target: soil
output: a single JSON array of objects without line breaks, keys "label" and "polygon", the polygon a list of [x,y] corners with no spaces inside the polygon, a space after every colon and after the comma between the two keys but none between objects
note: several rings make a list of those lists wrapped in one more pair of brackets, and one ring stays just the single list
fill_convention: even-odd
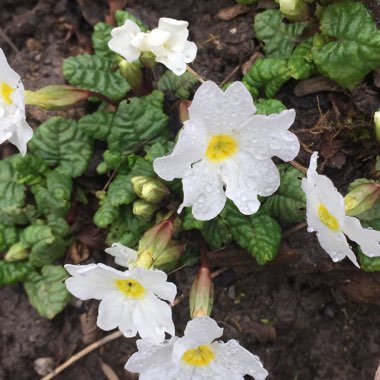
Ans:
[{"label": "soil", "polygon": [[[380,360],[380,274],[361,273],[348,262],[334,264],[321,249],[315,237],[304,229],[285,237],[278,257],[273,263],[259,268],[246,253],[233,249],[209,255],[214,270],[227,265],[229,269],[215,278],[216,296],[213,316],[225,329],[223,338],[239,340],[246,348],[260,357],[270,374],[268,379],[321,380],[372,380]],[[288,107],[297,109],[297,120],[293,129],[303,144],[297,161],[307,167],[311,151],[318,150],[322,153],[321,168],[343,192],[353,179],[366,176],[374,178],[379,173],[373,172],[375,156],[378,151],[376,143],[367,138],[371,126],[370,117],[375,107],[380,107],[380,98],[371,75],[351,94],[338,90],[331,84],[328,92],[317,79],[316,87],[324,90],[296,97],[298,83],[288,82],[277,95]],[[108,6],[107,0],[0,0],[0,45],[4,50],[12,67],[21,75],[26,88],[35,89],[48,84],[63,83],[61,69],[64,58],[91,50],[91,26],[106,17]],[[41,319],[30,305],[21,284],[0,290],[0,380],[30,380],[37,379],[87,345],[107,334],[95,327],[97,303],[74,300],[65,311],[52,320]],[[233,0],[141,0],[128,2],[129,9],[153,28],[161,15],[190,21],[191,37],[200,49],[193,67],[199,74],[218,83],[241,78],[240,66],[261,48],[253,35],[252,22],[257,6],[249,7],[246,12],[226,21],[214,17],[219,11],[235,4]],[[123,368],[129,356],[135,349],[134,340],[119,338],[88,355],[57,376],[57,380],[75,379],[90,380],[136,379],[135,375],[127,373]],[[183,300],[174,309],[174,318],[180,336],[188,318],[187,294],[196,268],[187,268],[172,274],[172,280],[180,284]],[[28,120],[35,126],[52,114],[28,107]],[[368,4],[379,22],[380,8],[376,1],[369,0]],[[84,109],[76,109],[64,114],[75,118]],[[101,253],[94,250],[89,260],[99,261]],[[273,2],[261,0],[259,7],[272,7]],[[13,148],[6,145],[1,154],[9,154]],[[13,49],[2,35],[6,35],[13,45]],[[115,0],[108,3],[124,3]]]}]

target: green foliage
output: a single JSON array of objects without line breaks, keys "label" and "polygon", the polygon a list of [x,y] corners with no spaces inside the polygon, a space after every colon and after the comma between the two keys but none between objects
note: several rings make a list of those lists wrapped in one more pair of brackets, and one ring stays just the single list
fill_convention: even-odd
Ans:
[{"label": "green foliage", "polygon": [[10,162],[5,160],[1,160],[0,163],[0,209],[3,210],[9,207],[13,206],[19,208],[24,206],[25,193],[24,192],[24,186],[18,183],[17,178],[17,174],[14,168]]},{"label": "green foliage", "polygon": [[254,97],[259,96],[259,89],[263,88],[267,98],[272,98],[286,81],[290,79],[290,71],[288,67],[286,59],[270,58],[265,58],[263,59],[257,59],[247,73],[243,78],[243,82]]},{"label": "green foliage", "polygon": [[300,42],[300,37],[308,24],[307,22],[283,23],[284,15],[278,10],[267,10],[255,16],[254,30],[258,39],[264,43],[264,51],[267,58],[279,58],[281,59],[288,58],[291,54],[297,42]]},{"label": "green foliage", "polygon": [[113,62],[99,55],[82,54],[75,57],[70,57],[64,61],[63,72],[65,78],[70,84],[79,88],[91,91],[104,96],[114,101],[118,101],[122,99],[131,88],[125,78],[118,72],[115,72]]},{"label": "green foliage", "polygon": [[160,78],[157,83],[157,89],[164,92],[169,91],[176,97],[180,99],[189,99],[191,92],[192,88],[198,83],[198,79],[193,75],[187,72],[179,76],[175,75],[172,71],[168,70]]},{"label": "green foliage", "polygon": [[296,223],[305,219],[306,201],[306,197],[301,187],[301,182],[304,175],[298,170],[287,164],[280,164],[278,167],[281,180],[279,189],[271,196],[266,200],[261,209],[263,211],[270,213],[275,218],[282,223]]},{"label": "green foliage", "polygon": [[145,146],[144,149],[146,153],[145,159],[153,163],[153,161],[157,158],[162,157],[169,154],[173,149],[174,147],[174,142],[170,141],[166,141],[162,140],[164,141],[158,141],[153,144],[150,146]]},{"label": "green foliage", "polygon": [[121,10],[117,10],[115,13],[115,17],[116,23],[120,26],[124,25],[125,21],[128,19],[136,23],[140,28],[142,32],[146,32],[148,31],[148,27],[139,19],[130,13],[131,12]]},{"label": "green foliage", "polygon": [[110,41],[111,37],[112,26],[102,22],[98,22],[94,27],[94,31],[92,35],[92,41],[95,54],[105,58],[114,60],[116,56],[115,53],[110,50],[108,46],[108,42]]},{"label": "green foliage", "polygon": [[290,72],[291,77],[297,80],[303,80],[308,78],[316,72],[316,68],[314,62],[313,64],[312,55],[313,37],[310,37],[295,48],[288,61],[288,65]]},{"label": "green foliage", "polygon": [[81,118],[78,122],[78,128],[90,137],[102,141],[106,141],[109,135],[112,124],[114,113],[110,112],[97,111],[93,113],[85,116]]},{"label": "green foliage", "polygon": [[92,156],[93,149],[92,148],[93,144],[90,138],[79,130],[76,121],[59,117],[52,117],[44,123],[39,126],[29,144],[30,151],[45,161],[49,166],[58,168],[57,170],[73,177],[76,177],[84,173]]},{"label": "green foliage", "polygon": [[26,156],[16,155],[12,162],[13,166],[17,172],[17,183],[23,184],[31,186],[43,183],[44,181],[44,177],[49,170],[48,166],[42,158],[35,156],[31,154],[27,154]]},{"label": "green foliage", "polygon": [[120,211],[118,207],[115,207],[111,205],[110,201],[106,198],[99,202],[100,206],[94,216],[94,222],[98,227],[102,228],[106,228],[118,218]]},{"label": "green foliage", "polygon": [[150,141],[161,134],[167,125],[168,117],[163,111],[163,106],[164,94],[159,91],[153,91],[150,95],[142,97],[135,97],[128,101],[121,102],[114,117],[111,130],[108,139],[108,143],[109,149],[121,152],[126,152],[131,153],[139,149],[145,143]]},{"label": "green foliage", "polygon": [[324,75],[334,80],[343,87],[352,88],[366,75],[374,69],[379,66],[380,58],[380,32],[376,27],[374,20],[364,4],[359,2],[347,1],[343,1],[329,5],[323,12],[320,22],[321,37],[315,39],[312,51],[313,59],[319,71]]},{"label": "green foliage", "polygon": [[261,266],[273,260],[277,254],[281,240],[281,228],[274,218],[268,215],[260,213],[257,213],[251,216],[242,215],[238,210],[231,202],[227,202],[226,206],[222,213],[222,216],[227,223],[231,232],[233,238],[240,247],[248,251],[256,260]]},{"label": "green foliage", "polygon": [[40,274],[33,272],[29,275],[27,280],[24,284],[27,295],[31,304],[38,312],[42,316],[51,319],[61,312],[70,301],[71,297],[65,286],[64,281],[68,278],[68,274],[62,266],[56,266],[48,265],[43,267]]},{"label": "green foliage", "polygon": [[7,250],[11,245],[15,244],[18,240],[18,230],[16,227],[12,226],[8,226],[4,224],[0,224],[0,252],[3,252]]},{"label": "green foliage", "polygon": [[279,100],[275,99],[260,99],[255,103],[257,110],[255,114],[258,115],[269,115],[282,112],[282,111],[286,109],[285,105]]},{"label": "green foliage", "polygon": [[0,259],[0,287],[13,284],[22,281],[26,279],[32,268],[32,266],[27,262],[8,262]]},{"label": "green foliage", "polygon": [[369,257],[363,254],[361,250],[359,248],[359,257],[360,265],[361,269],[367,272],[376,272],[380,271],[380,257]]}]

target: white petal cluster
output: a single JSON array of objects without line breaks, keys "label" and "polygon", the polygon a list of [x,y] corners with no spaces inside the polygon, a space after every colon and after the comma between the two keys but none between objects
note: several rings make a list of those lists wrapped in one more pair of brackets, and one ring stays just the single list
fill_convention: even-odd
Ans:
[{"label": "white petal cluster", "polygon": [[124,267],[129,268],[133,267],[138,257],[138,252],[134,250],[119,243],[113,243],[111,247],[106,249],[105,248],[105,252],[109,254],[115,258],[115,263],[119,265]]},{"label": "white petal cluster", "polygon": [[160,18],[158,28],[146,33],[142,32],[139,26],[134,22],[130,20],[126,20],[125,24],[112,30],[112,38],[108,43],[109,48],[124,57],[128,62],[132,62],[138,59],[143,51],[153,53],[155,57],[155,61],[163,64],[177,75],[183,74],[186,70],[186,64],[192,62],[195,58],[197,52],[197,48],[194,42],[187,41],[189,35],[188,22],[167,18]]},{"label": "white petal cluster", "polygon": [[308,232],[316,231],[319,242],[324,250],[328,253],[334,262],[340,261],[347,256],[358,268],[359,266],[355,255],[348,243],[346,237],[360,245],[364,254],[368,256],[380,256],[380,232],[378,231],[363,228],[357,218],[346,215],[344,200],[343,196],[338,192],[329,178],[323,175],[319,175],[316,170],[318,155],[315,151],[311,158],[309,167],[307,173],[307,178],[302,179],[302,188],[306,195],[307,201],[307,214]]},{"label": "white petal cluster", "polygon": [[241,82],[234,82],[224,93],[214,82],[208,81],[199,86],[189,110],[189,117],[179,135],[177,143],[171,155],[156,159],[153,166],[156,173],[165,180],[171,181],[175,178],[182,178],[184,199],[179,212],[185,207],[191,206],[194,217],[199,220],[209,220],[215,217],[222,211],[227,198],[231,199],[244,215],[254,214],[260,206],[258,196],[269,196],[278,189],[280,181],[279,172],[271,159],[274,155],[285,161],[289,161],[295,158],[299,151],[300,145],[296,136],[288,130],[295,120],[295,111],[292,109],[268,116],[254,115],[256,111],[251,95]]},{"label": "white petal cluster", "polygon": [[26,155],[27,146],[27,142],[32,138],[33,132],[32,128],[26,123],[24,92],[24,88],[19,75],[8,65],[7,60],[2,49],[0,47],[0,145],[6,140],[8,140],[17,147],[22,155]]},{"label": "white petal cluster", "polygon": [[167,275],[159,270],[148,270],[140,268],[133,268],[123,272],[102,264],[91,264],[87,265],[65,265],[65,269],[73,276],[66,280],[66,287],[73,295],[82,300],[93,299],[101,300],[98,313],[97,325],[102,329],[108,331],[118,327],[125,337],[134,337],[138,332],[141,337],[158,343],[165,339],[165,331],[173,336],[175,331],[172,319],[172,311],[170,305],[162,300],[173,302],[176,294],[176,286],[172,283],[167,282]]},{"label": "white petal cluster", "polygon": [[222,336],[223,331],[211,317],[199,317],[187,323],[183,338],[174,337],[170,340],[165,341],[158,345],[146,340],[137,340],[137,346],[139,351],[131,356],[125,367],[128,371],[140,373],[140,379],[149,380],[223,380],[228,379],[243,380],[245,375],[250,375],[256,380],[263,380],[267,377],[268,373],[263,367],[258,357],[252,354],[241,346],[236,340],[231,340],[226,343],[215,340]]}]

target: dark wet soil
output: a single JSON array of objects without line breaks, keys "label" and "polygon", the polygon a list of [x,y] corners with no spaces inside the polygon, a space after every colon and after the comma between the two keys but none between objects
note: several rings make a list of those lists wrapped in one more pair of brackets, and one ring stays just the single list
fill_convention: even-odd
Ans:
[{"label": "dark wet soil", "polygon": [[[278,258],[273,264],[260,268],[245,254],[235,250],[212,255],[212,265],[217,269],[227,264],[231,268],[216,277],[216,298],[213,316],[225,329],[224,339],[236,338],[249,350],[258,354],[270,373],[269,379],[292,380],[373,380],[380,357],[380,275],[360,272],[348,263],[333,264],[320,247],[314,237],[302,229],[285,239]],[[106,0],[0,0],[0,28],[14,45],[13,49],[0,35],[0,45],[5,51],[11,64],[22,76],[25,87],[33,89],[49,84],[63,83],[61,68],[64,57],[90,51],[91,24],[104,19],[108,6]],[[370,76],[353,94],[337,91],[316,92],[299,97],[294,95],[296,83],[288,82],[277,96],[288,106],[297,109],[297,121],[294,128],[303,145],[298,161],[306,167],[312,150],[321,151],[323,169],[343,192],[352,179],[365,176],[375,177],[373,170],[377,146],[364,138],[370,127],[371,106],[380,102],[378,93]],[[37,358],[41,373],[46,373],[85,346],[107,334],[96,329],[95,323],[97,303],[74,300],[64,312],[51,321],[41,318],[29,304],[20,284],[0,290],[0,380],[27,380],[41,378],[35,369]],[[219,10],[236,4],[231,0],[140,0],[127,2],[130,9],[150,26],[155,26],[158,18],[164,16],[190,21],[191,37],[198,45],[199,51],[194,67],[200,74],[219,83],[241,78],[240,66],[261,48],[253,35],[252,20],[257,8],[253,8],[227,22],[214,18]],[[137,378],[123,370],[123,366],[134,349],[134,341],[120,338],[86,356],[55,378],[59,380],[108,380]],[[174,310],[174,317],[180,335],[188,319],[187,293],[196,270],[191,268],[177,272],[172,279],[180,285],[184,298]],[[48,112],[30,108],[28,112],[32,124],[36,125],[48,117]],[[371,0],[369,4],[378,18],[380,12],[378,4]],[[260,1],[261,6],[271,5],[266,1]],[[76,115],[80,110],[73,110],[68,115]]]}]

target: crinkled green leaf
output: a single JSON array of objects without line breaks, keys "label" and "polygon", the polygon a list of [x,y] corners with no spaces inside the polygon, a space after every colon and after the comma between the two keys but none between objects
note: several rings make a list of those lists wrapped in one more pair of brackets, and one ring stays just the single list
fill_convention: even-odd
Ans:
[{"label": "crinkled green leaf", "polygon": [[300,37],[308,23],[309,22],[301,22],[285,23],[283,22],[284,16],[279,10],[270,9],[258,14],[255,18],[254,29],[257,38],[264,43],[264,50],[266,57],[275,58],[288,58],[291,54],[296,44],[300,42]]},{"label": "crinkled green leaf", "polygon": [[5,252],[9,247],[17,242],[19,233],[17,228],[13,226],[8,226],[4,224],[0,224],[0,252]]},{"label": "crinkled green leaf", "polygon": [[131,182],[131,177],[130,173],[129,175],[117,175],[110,185],[107,193],[107,197],[110,203],[113,207],[117,207],[123,204],[128,204],[133,202],[137,197],[133,190]]},{"label": "crinkled green leaf", "polygon": [[65,219],[61,217],[54,214],[49,214],[47,217],[47,224],[51,229],[54,235],[60,237],[64,237],[69,234],[70,230],[70,229],[69,225]]},{"label": "crinkled green leaf", "polygon": [[269,115],[282,112],[282,111],[286,109],[285,105],[279,100],[275,99],[260,99],[255,103],[256,109],[257,109],[255,114],[260,115]]},{"label": "crinkled green leaf", "polygon": [[108,59],[115,60],[116,56],[114,52],[109,49],[108,44],[111,38],[111,32],[113,28],[112,26],[103,22],[98,22],[94,27],[94,31],[92,35],[92,41],[95,54]]},{"label": "crinkled green leaf", "polygon": [[290,71],[287,64],[287,60],[283,59],[269,58],[265,58],[256,60],[248,72],[243,78],[243,82],[254,97],[259,96],[259,89],[263,88],[267,98],[273,98],[284,83],[290,79]]},{"label": "crinkled green leaf", "polygon": [[128,205],[129,206],[122,206],[120,209],[120,215],[117,220],[112,223],[111,227],[106,239],[106,243],[110,245],[115,242],[119,242],[124,245],[132,248],[136,248],[141,237],[144,233],[152,224],[141,217],[134,215],[132,211],[132,206]]},{"label": "crinkled green leaf", "polygon": [[75,57],[70,57],[64,61],[63,70],[64,77],[71,85],[103,95],[114,101],[118,101],[122,99],[131,88],[125,78],[118,72],[114,70],[114,65],[112,61],[98,55],[83,54]]},{"label": "crinkled green leaf", "polygon": [[142,97],[133,97],[130,102],[126,101],[121,102],[114,117],[111,130],[108,139],[109,149],[121,152],[132,152],[139,149],[144,143],[148,142],[157,137],[164,131],[168,121],[168,117],[163,111],[163,106],[164,94],[159,91],[153,91],[150,95]]},{"label": "crinkled green leaf", "polygon": [[205,222],[203,228],[201,229],[201,233],[203,237],[206,241],[212,250],[216,250],[222,248],[226,246],[232,242],[232,236],[227,223],[223,218],[218,217],[210,221]]},{"label": "crinkled green leaf", "polygon": [[367,272],[376,272],[380,271],[380,257],[369,257],[363,254],[361,250],[359,250],[359,257],[360,265],[361,269]]},{"label": "crinkled green leaf", "polygon": [[31,151],[36,155],[44,160],[49,166],[58,168],[57,170],[73,177],[77,177],[84,173],[92,157],[93,146],[93,142],[89,137],[79,130],[76,121],[59,117],[53,117],[38,127],[28,145]]},{"label": "crinkled green leaf", "polygon": [[280,174],[281,180],[279,189],[271,196],[267,199],[262,207],[262,210],[270,213],[277,220],[283,223],[296,223],[305,219],[306,201],[305,193],[303,191],[301,187],[301,182],[305,175],[295,168],[287,164],[280,164],[278,167]]},{"label": "crinkled green leaf", "polygon": [[1,222],[8,225],[12,225],[16,224],[20,225],[27,224],[32,222],[36,219],[37,215],[37,211],[34,205],[28,205],[22,207],[18,207],[15,205],[6,206],[2,207],[0,205],[0,218]]},{"label": "crinkled green leaf", "polygon": [[238,210],[231,202],[227,202],[226,206],[222,213],[222,218],[224,218],[228,225],[233,238],[239,246],[248,251],[257,261],[261,266],[272,260],[277,255],[281,239],[281,228],[274,218],[265,214],[255,214],[251,216],[242,215]]},{"label": "crinkled green leaf", "polygon": [[189,99],[193,87],[198,83],[198,79],[193,75],[188,72],[186,72],[180,76],[176,75],[171,71],[167,70],[160,78],[157,83],[157,89],[164,92],[167,91],[171,92],[174,96],[180,99]]},{"label": "crinkled green leaf", "polygon": [[136,23],[140,28],[142,32],[146,32],[148,31],[148,27],[139,19],[130,13],[131,12],[121,10],[117,10],[115,13],[115,19],[118,25],[119,26],[124,25],[125,21],[128,19]]},{"label": "crinkled green leaf", "polygon": [[193,229],[201,230],[204,226],[204,224],[205,222],[197,220],[193,216],[190,208],[185,208],[185,211],[184,216],[182,222],[182,226],[185,231]]},{"label": "crinkled green leaf", "polygon": [[105,141],[107,140],[109,134],[113,119],[114,113],[110,112],[97,111],[91,114],[85,116],[81,118],[78,122],[78,128],[86,134],[91,137],[98,140]]},{"label": "crinkled green leaf", "polygon": [[45,179],[45,176],[49,169],[45,161],[41,158],[28,153],[28,154],[24,156],[18,155],[14,158],[12,163],[14,167],[17,171],[17,182],[21,184],[25,184],[31,186],[39,184],[44,183]]},{"label": "crinkled green leaf", "polygon": [[380,32],[377,28],[372,16],[364,4],[359,2],[347,1],[343,1],[329,5],[323,12],[320,21],[320,29],[325,39],[326,43],[321,43],[321,38],[316,39],[312,50],[313,60],[320,72],[324,75],[334,80],[343,87],[352,88],[371,71],[380,65]]},{"label": "crinkled green leaf", "polygon": [[170,153],[173,149],[175,144],[171,141],[158,141],[156,142],[150,146],[145,146],[144,149],[146,153],[145,159],[153,163],[153,161],[157,158],[162,157]]},{"label": "crinkled green leaf", "polygon": [[297,80],[303,80],[308,78],[316,72],[316,68],[314,63],[311,50],[313,45],[313,37],[310,37],[295,48],[288,61],[288,65],[290,72],[291,77]]},{"label": "crinkled green leaf", "polygon": [[356,216],[358,218],[362,221],[366,221],[369,222],[377,220],[380,220],[380,200],[376,202],[372,208]]},{"label": "crinkled green leaf", "polygon": [[41,274],[35,273],[31,273],[24,285],[27,294],[30,302],[32,305],[38,312],[42,316],[51,319],[61,312],[69,302],[71,298],[70,294],[67,290],[64,282],[69,276],[65,269],[61,266],[53,266],[49,265],[42,267]]},{"label": "crinkled green leaf", "polygon": [[0,259],[0,287],[1,287],[23,281],[30,273],[33,267],[27,262],[8,262]]},{"label": "crinkled green leaf", "polygon": [[120,212],[119,207],[116,207],[112,206],[107,197],[101,201],[99,209],[97,211],[94,216],[94,222],[97,226],[101,228],[105,228],[115,221],[118,217]]},{"label": "crinkled green leaf", "polygon": [[0,209],[8,207],[12,207],[20,208],[24,205],[25,193],[24,194],[25,189],[23,185],[19,184],[17,181],[17,174],[11,163],[9,161],[1,160],[0,163]]}]

